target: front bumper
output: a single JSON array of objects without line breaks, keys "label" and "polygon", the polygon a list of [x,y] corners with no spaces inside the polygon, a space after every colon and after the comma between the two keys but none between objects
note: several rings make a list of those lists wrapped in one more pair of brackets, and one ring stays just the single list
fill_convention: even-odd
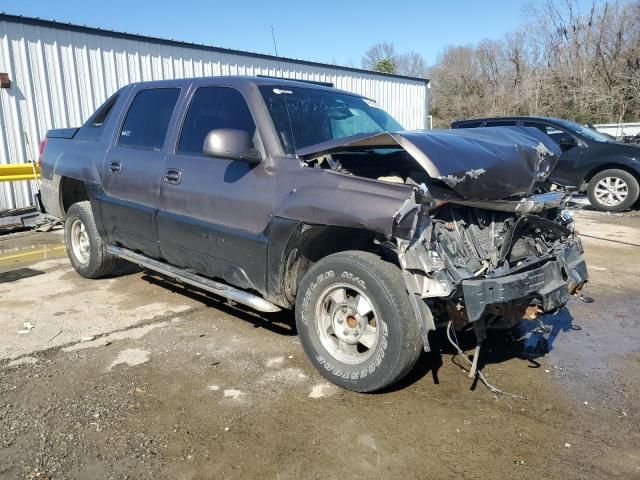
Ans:
[{"label": "front bumper", "polygon": [[464,301],[469,321],[475,321],[481,318],[487,305],[503,303],[524,298],[536,298],[541,301],[543,312],[551,311],[566,304],[571,294],[586,282],[588,277],[586,265],[582,255],[579,240],[573,240],[557,255],[555,260],[551,260],[537,268],[514,274],[495,278],[474,279],[464,280],[462,286]]}]

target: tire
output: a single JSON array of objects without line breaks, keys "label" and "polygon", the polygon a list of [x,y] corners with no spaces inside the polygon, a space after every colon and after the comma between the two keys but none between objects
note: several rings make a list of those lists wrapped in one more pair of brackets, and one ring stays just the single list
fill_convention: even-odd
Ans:
[{"label": "tire", "polygon": [[69,208],[65,217],[64,233],[68,256],[72,265],[78,274],[86,278],[93,279],[103,277],[113,272],[117,263],[117,257],[107,252],[107,246],[103,241],[97,230],[90,203],[89,201],[83,201],[74,204]]},{"label": "tire", "polygon": [[325,378],[335,384],[349,390],[360,392],[371,392],[388,387],[402,379],[414,366],[422,350],[422,344],[417,321],[413,312],[400,270],[396,265],[384,261],[374,254],[358,251],[348,251],[330,255],[316,263],[307,273],[300,284],[296,301],[296,324],[301,343],[309,359]]},{"label": "tire", "polygon": [[[587,192],[589,200],[592,206],[601,211],[617,212],[625,210],[633,206],[638,199],[640,192],[640,187],[636,178],[627,171],[618,169],[609,169],[598,173],[591,179],[588,185]],[[607,185],[612,188],[611,193],[607,193]]]}]

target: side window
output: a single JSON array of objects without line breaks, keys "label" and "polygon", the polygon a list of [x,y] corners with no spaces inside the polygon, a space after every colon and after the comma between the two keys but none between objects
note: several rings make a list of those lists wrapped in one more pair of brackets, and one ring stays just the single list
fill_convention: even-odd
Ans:
[{"label": "side window", "polygon": [[536,122],[524,122],[523,125],[525,127],[533,127],[538,129],[550,137],[555,143],[559,145],[564,138],[569,135],[563,131],[552,126]]},{"label": "side window", "polygon": [[245,131],[255,144],[256,126],[244,98],[237,90],[227,87],[201,87],[194,94],[185,118],[177,150],[178,153],[194,155],[202,155],[203,144],[206,136],[211,130],[220,129],[235,129]]},{"label": "side window", "polygon": [[118,142],[120,146],[158,151],[162,149],[172,114],[181,90],[177,88],[159,88],[140,91],[133,100],[125,119]]}]

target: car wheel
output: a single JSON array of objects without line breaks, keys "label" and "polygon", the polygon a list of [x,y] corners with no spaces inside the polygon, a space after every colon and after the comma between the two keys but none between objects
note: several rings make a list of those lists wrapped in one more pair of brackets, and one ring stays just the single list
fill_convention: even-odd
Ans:
[{"label": "car wheel", "polygon": [[590,202],[597,210],[615,212],[622,211],[631,207],[638,199],[640,188],[637,179],[627,171],[616,169],[610,169],[598,173],[589,182],[587,191]]},{"label": "car wheel", "polygon": [[361,392],[370,392],[390,386],[404,377],[414,366],[422,350],[422,344],[417,324],[399,268],[371,253],[356,251],[348,251],[331,255],[319,261],[306,274],[300,285],[296,302],[296,323],[300,340],[307,355],[313,364],[326,379],[346,389]]},{"label": "car wheel", "polygon": [[64,230],[67,253],[73,268],[82,276],[86,278],[99,278],[112,273],[116,266],[117,258],[106,251],[107,247],[98,233],[89,201],[82,201],[72,205],[66,213]]}]

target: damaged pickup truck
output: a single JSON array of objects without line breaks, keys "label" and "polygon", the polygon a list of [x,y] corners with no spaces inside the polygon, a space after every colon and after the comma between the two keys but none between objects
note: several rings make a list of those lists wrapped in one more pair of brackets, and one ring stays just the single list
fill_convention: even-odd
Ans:
[{"label": "damaged pickup truck", "polygon": [[371,100],[326,87],[270,78],[220,77],[131,84],[114,94],[81,128],[49,131],[41,146],[42,200],[48,213],[65,219],[65,235],[70,262],[81,276],[95,278],[111,274],[118,257],[264,313],[294,308],[298,333],[306,354],[325,378],[345,388],[365,392],[378,390],[399,381],[412,369],[421,352],[430,350],[428,333],[441,325],[459,330],[472,329],[480,346],[487,329],[501,329],[563,308],[572,294],[578,294],[588,280],[580,241],[573,233],[571,216],[562,209],[568,195],[561,191],[545,192],[539,189],[560,155],[554,143],[536,129],[516,128],[408,132]]}]

